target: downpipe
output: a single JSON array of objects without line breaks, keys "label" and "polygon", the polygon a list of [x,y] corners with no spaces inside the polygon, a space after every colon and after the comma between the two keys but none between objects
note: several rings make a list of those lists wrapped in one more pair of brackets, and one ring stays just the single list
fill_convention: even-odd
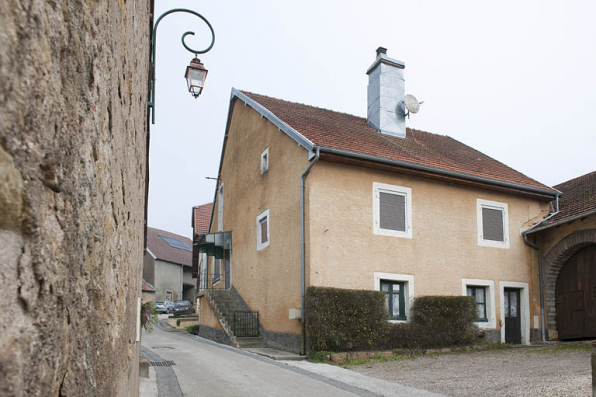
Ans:
[{"label": "downpipe", "polygon": [[546,343],[545,326],[544,301],[544,292],[543,269],[543,260],[541,248],[537,245],[529,241],[527,233],[541,224],[554,216],[559,213],[559,200],[560,192],[557,192],[556,201],[556,210],[551,214],[540,222],[534,225],[529,229],[522,234],[524,243],[537,251],[538,261],[539,280],[540,302],[541,331],[541,341]]},{"label": "downpipe", "polygon": [[304,200],[305,180],[310,171],[313,166],[319,159],[320,152],[318,147],[315,147],[316,154],[314,158],[303,172],[300,179],[300,204],[301,226],[301,336],[300,355],[306,355],[306,339],[305,316],[305,209]]}]

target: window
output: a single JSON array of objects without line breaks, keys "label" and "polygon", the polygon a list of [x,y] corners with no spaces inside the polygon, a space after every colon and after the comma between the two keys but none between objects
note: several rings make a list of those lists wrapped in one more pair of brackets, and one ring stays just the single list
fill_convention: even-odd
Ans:
[{"label": "window", "polygon": [[262,175],[268,171],[269,167],[269,149],[267,148],[261,155],[261,175]]},{"label": "window", "polygon": [[257,252],[269,246],[270,242],[270,227],[269,210],[264,211],[264,212],[257,216],[256,220],[257,242]]},{"label": "window", "polygon": [[221,186],[220,185],[217,201],[218,199],[218,223],[217,228],[218,232],[224,231],[223,230],[223,222],[224,200],[224,187],[223,182]]},{"label": "window", "polygon": [[486,287],[480,286],[467,286],[467,296],[471,296],[475,298],[476,302],[476,305],[478,313],[478,317],[477,322],[488,322],[487,316],[486,297]]},{"label": "window", "polygon": [[476,304],[478,311],[478,318],[475,322],[479,328],[492,329],[496,328],[495,299],[494,282],[493,280],[471,279],[462,279],[462,295],[467,296],[473,296],[476,300]]},{"label": "window", "polygon": [[212,278],[212,285],[214,285],[220,281],[221,277],[221,259],[214,259],[214,268]]},{"label": "window", "polygon": [[478,237],[478,244],[482,246],[501,248],[509,248],[508,207],[506,203],[477,199],[477,215]]},{"label": "window", "polygon": [[406,238],[412,238],[412,191],[410,188],[373,182],[373,233],[379,235],[383,235]]},{"label": "window", "polygon": [[404,282],[398,282],[385,280],[381,280],[380,285],[381,291],[385,292],[386,298],[386,304],[389,311],[391,320],[406,320],[405,307]]},{"label": "window", "polygon": [[390,316],[390,321],[399,322],[407,321],[409,314],[409,309],[414,296],[414,277],[410,275],[394,274],[390,273],[374,272],[374,290],[384,292],[386,296],[386,301]]}]

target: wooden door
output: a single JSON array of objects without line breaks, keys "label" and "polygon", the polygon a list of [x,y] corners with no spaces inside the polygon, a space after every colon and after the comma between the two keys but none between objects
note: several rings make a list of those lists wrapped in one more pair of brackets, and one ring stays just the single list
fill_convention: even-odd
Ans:
[{"label": "wooden door", "polygon": [[224,250],[224,267],[225,285],[225,289],[228,290],[231,288],[231,251],[229,250]]},{"label": "wooden door", "polygon": [[521,344],[521,324],[520,301],[520,289],[512,289],[506,288],[504,291],[505,329],[505,342],[513,344]]},{"label": "wooden door", "polygon": [[561,270],[557,280],[556,291],[556,319],[559,338],[563,340],[596,337],[596,245],[592,245],[580,250],[570,258]]}]

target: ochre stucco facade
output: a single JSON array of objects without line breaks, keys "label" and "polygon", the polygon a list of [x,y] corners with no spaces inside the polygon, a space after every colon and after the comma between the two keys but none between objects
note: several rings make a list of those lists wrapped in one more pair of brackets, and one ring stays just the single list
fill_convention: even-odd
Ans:
[{"label": "ochre stucco facade", "polygon": [[[537,254],[525,244],[519,230],[533,224],[547,212],[548,201],[506,192],[460,185],[422,177],[326,161],[322,159],[315,164],[306,180],[306,285],[359,289],[375,289],[375,273],[394,274],[409,277],[411,297],[427,295],[462,295],[465,291],[465,278],[487,282],[487,299],[492,320],[480,326],[492,331],[497,340],[504,337],[501,328],[502,290],[507,287],[522,288],[523,343],[528,343],[538,332],[540,311]],[[287,135],[242,101],[234,101],[222,163],[220,184],[223,183],[223,228],[218,228],[218,216],[221,197],[216,196],[210,232],[231,231],[233,240],[231,267],[231,282],[251,309],[259,312],[264,331],[299,336],[301,320],[289,319],[289,309],[300,308],[300,176],[309,164],[308,152]],[[412,212],[412,239],[373,234],[373,182],[411,188]],[[480,246],[478,242],[477,199],[507,203],[509,249]],[[269,209],[270,242],[268,247],[257,250],[257,215]],[[269,170],[261,175],[260,155],[269,148]],[[201,308],[208,306],[204,298]]]}]

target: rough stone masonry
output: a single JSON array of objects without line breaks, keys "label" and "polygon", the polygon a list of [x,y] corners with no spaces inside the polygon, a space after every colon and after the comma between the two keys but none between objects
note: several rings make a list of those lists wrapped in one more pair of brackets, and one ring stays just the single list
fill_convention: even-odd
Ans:
[{"label": "rough stone masonry", "polygon": [[0,396],[134,396],[138,388],[137,297],[140,293],[140,270],[142,265],[147,103],[150,30],[150,4],[148,0],[79,1],[73,0],[0,0],[0,289],[2,297],[0,327]]}]

